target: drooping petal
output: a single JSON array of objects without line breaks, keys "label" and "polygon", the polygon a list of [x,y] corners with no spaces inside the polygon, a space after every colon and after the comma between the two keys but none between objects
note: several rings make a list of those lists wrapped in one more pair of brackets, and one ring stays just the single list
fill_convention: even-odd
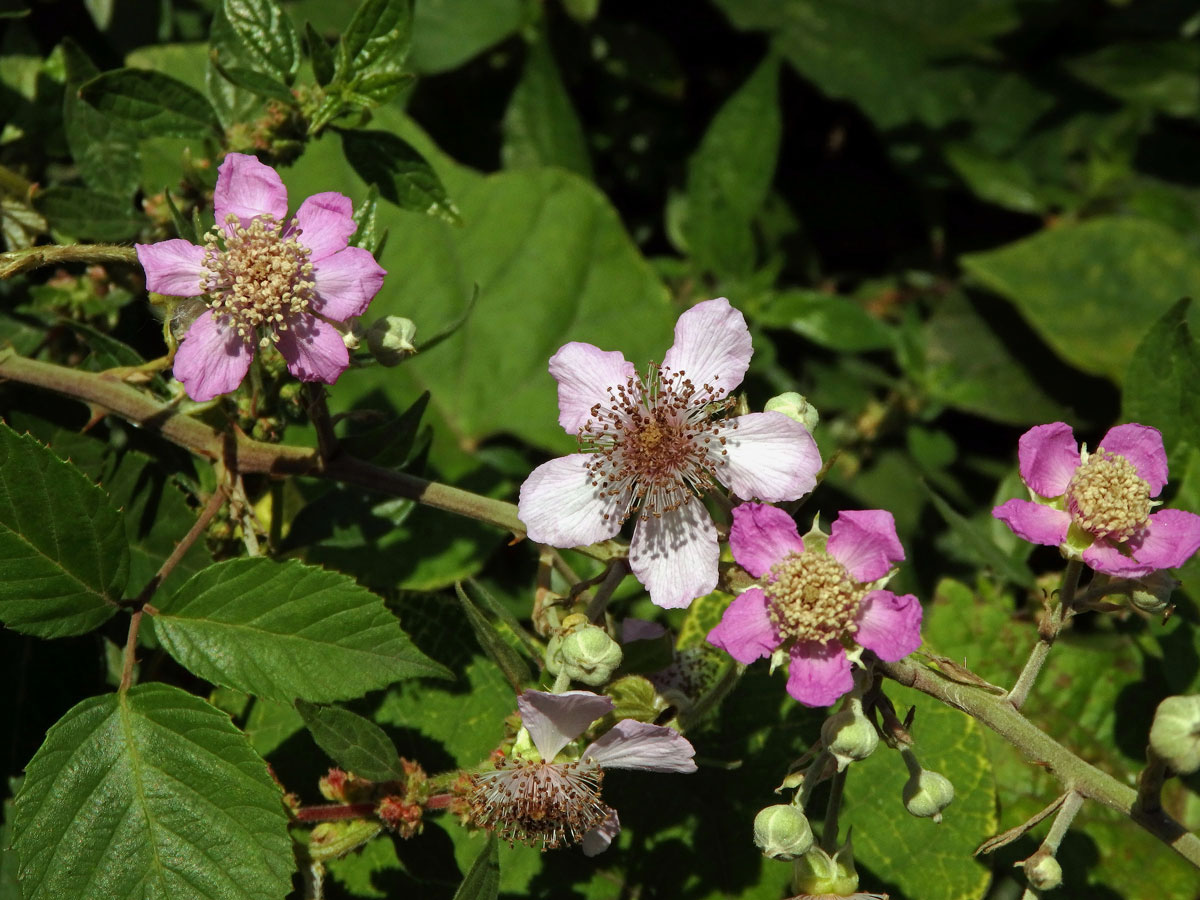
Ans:
[{"label": "drooping petal", "polygon": [[299,231],[299,242],[310,250],[310,261],[315,263],[346,248],[350,237],[358,228],[352,217],[352,204],[349,198],[339,192],[325,192],[312,195],[304,200],[295,214],[295,225],[291,232]]},{"label": "drooping petal", "polygon": [[1003,522],[1020,538],[1033,543],[1056,546],[1065,540],[1071,520],[1069,513],[1030,501],[1019,499],[1012,499],[993,509],[993,516]]},{"label": "drooping petal", "polygon": [[1157,569],[1176,568],[1183,565],[1200,547],[1200,516],[1186,511],[1171,509],[1163,509],[1151,514],[1143,532],[1131,545],[1136,560]]},{"label": "drooping petal", "polygon": [[620,825],[617,811],[610,808],[608,817],[601,825],[597,826],[586,833],[581,842],[581,848],[585,856],[592,857],[597,855],[607,849],[620,831]]},{"label": "drooping petal", "polygon": [[333,321],[343,321],[350,317],[363,314],[370,302],[381,287],[386,272],[376,261],[369,251],[355,247],[348,247],[314,264],[313,275],[318,297],[313,309]]},{"label": "drooping petal", "polygon": [[695,750],[688,740],[676,730],[630,719],[624,719],[585,749],[581,758],[590,758],[603,768],[615,768],[688,774],[698,770],[694,760]]},{"label": "drooping petal", "polygon": [[239,153],[228,153],[219,168],[213,201],[216,221],[219,226],[226,227],[226,217],[232,213],[245,225],[257,215],[269,215],[282,222],[287,212],[287,191],[275,169],[260,162],[256,157]]},{"label": "drooping petal", "polygon": [[1095,571],[1116,577],[1131,578],[1141,577],[1149,574],[1154,570],[1153,566],[1141,562],[1124,553],[1114,545],[1103,539],[1098,539],[1082,552],[1082,561]]},{"label": "drooping petal", "polygon": [[602,350],[588,343],[570,342],[561,347],[549,361],[549,372],[558,381],[559,423],[568,434],[576,435],[591,416],[591,410],[597,403],[606,404],[611,400],[607,389],[625,385],[636,372],[634,365],[626,360],[620,352]]},{"label": "drooping petal", "polygon": [[550,763],[566,744],[578,737],[592,722],[612,711],[613,705],[611,698],[588,691],[569,691],[557,694],[527,689],[517,699],[522,721],[542,759]]},{"label": "drooping petal", "polygon": [[809,707],[822,707],[831,705],[853,687],[850,663],[841,644],[837,640],[824,643],[816,641],[798,642],[791,650],[787,691],[794,699]]},{"label": "drooping petal", "polygon": [[182,239],[172,239],[150,244],[134,244],[138,259],[146,274],[146,286],[148,291],[179,297],[194,297],[204,292],[202,281],[207,272],[203,265],[206,249]]},{"label": "drooping petal", "polygon": [[629,565],[634,575],[647,589],[653,603],[664,608],[686,608],[695,598],[711,592],[717,584],[719,554],[716,529],[704,505],[696,498],[681,507],[639,520],[635,529],[629,552]]},{"label": "drooping petal", "polygon": [[729,394],[742,382],[753,352],[751,337],[742,313],[731,306],[727,298],[718,298],[697,304],[682,314],[676,322],[674,343],[664,357],[663,366],[671,370],[670,375],[682,375],[691,381],[698,391],[707,386],[711,388],[713,397]]},{"label": "drooping petal", "polygon": [[729,542],[735,561],[755,578],[763,577],[772,567],[791,553],[803,553],[804,545],[794,521],[783,509],[756,503],[745,503],[734,507]]},{"label": "drooping petal", "polygon": [[1168,464],[1161,433],[1153,427],[1132,423],[1114,427],[1107,432],[1100,442],[1099,448],[1125,457],[1137,470],[1139,476],[1149,484],[1151,497],[1158,496],[1168,479]]},{"label": "drooping petal", "polygon": [[1080,453],[1071,428],[1067,423],[1057,422],[1033,427],[1020,437],[1019,444],[1019,468],[1021,476],[1027,486],[1041,496],[1051,498],[1062,495],[1075,470],[1080,464]]},{"label": "drooping petal", "polygon": [[642,640],[655,640],[666,634],[666,629],[661,625],[655,622],[629,617],[624,619],[621,625],[621,634],[620,639],[623,644]]},{"label": "drooping petal", "polygon": [[720,622],[707,635],[707,642],[727,652],[740,663],[749,664],[759,659],[767,657],[780,645],[781,639],[769,617],[766,596],[762,589],[755,587],[747,590],[735,598],[725,611]]},{"label": "drooping petal", "polygon": [[341,335],[332,325],[307,314],[301,314],[288,321],[288,330],[278,330],[276,346],[285,359],[289,372],[301,381],[334,383],[349,364],[349,354]]},{"label": "drooping petal", "polygon": [[759,499],[771,502],[797,499],[813,489],[821,464],[818,448],[810,433],[799,423],[778,412],[765,412],[745,415],[720,423],[716,432],[724,443],[711,445],[710,457],[717,466],[718,478],[743,499]]},{"label": "drooping petal", "polygon": [[891,662],[899,660],[916,650],[921,644],[920,626],[923,612],[919,600],[913,595],[898,595],[886,590],[876,590],[868,593],[861,602],[857,618],[858,627],[854,637],[858,644],[876,653],[882,661]]},{"label": "drooping petal", "polygon": [[197,402],[204,402],[236,389],[246,375],[253,357],[253,346],[240,338],[234,329],[217,321],[213,311],[207,310],[192,323],[178,349],[173,362],[173,374],[182,382],[189,397]]},{"label": "drooping petal", "polygon": [[897,535],[893,515],[885,510],[859,510],[855,511],[842,511],[832,525],[826,548],[828,553],[844,566],[853,578],[862,583],[869,583],[883,577],[894,565],[905,558],[903,549]]},{"label": "drooping petal", "polygon": [[619,499],[608,495],[593,485],[593,479],[586,467],[593,457],[589,454],[574,454],[549,461],[536,468],[521,486],[517,515],[525,525],[530,540],[558,547],[584,546],[613,537],[620,529],[621,524]]}]

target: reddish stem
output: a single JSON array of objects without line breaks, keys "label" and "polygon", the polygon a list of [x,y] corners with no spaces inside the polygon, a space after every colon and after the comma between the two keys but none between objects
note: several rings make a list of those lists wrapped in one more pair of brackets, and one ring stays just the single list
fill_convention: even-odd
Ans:
[{"label": "reddish stem", "polygon": [[369,818],[375,814],[376,805],[372,803],[356,803],[354,804],[331,804],[303,807],[294,812],[295,819],[306,822],[333,821],[360,818]]}]

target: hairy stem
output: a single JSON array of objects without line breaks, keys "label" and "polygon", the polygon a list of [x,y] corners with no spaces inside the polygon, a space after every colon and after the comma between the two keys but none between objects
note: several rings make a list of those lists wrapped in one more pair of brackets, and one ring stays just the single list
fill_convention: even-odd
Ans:
[{"label": "hairy stem", "polygon": [[0,278],[8,278],[20,273],[45,266],[72,263],[102,264],[119,263],[137,265],[138,259],[134,247],[107,244],[38,246],[0,253]]},{"label": "hairy stem", "polygon": [[294,817],[300,822],[311,822],[334,821],[358,818],[371,818],[375,812],[375,803],[357,803],[355,804],[328,804],[305,807],[295,810]]},{"label": "hairy stem", "polygon": [[1041,670],[1051,648],[1063,626],[1073,613],[1075,597],[1083,565],[1080,560],[1070,560],[1064,572],[1058,602],[1048,616],[1039,625],[1039,639],[1008,697],[1013,706],[1018,709],[1023,705]]}]

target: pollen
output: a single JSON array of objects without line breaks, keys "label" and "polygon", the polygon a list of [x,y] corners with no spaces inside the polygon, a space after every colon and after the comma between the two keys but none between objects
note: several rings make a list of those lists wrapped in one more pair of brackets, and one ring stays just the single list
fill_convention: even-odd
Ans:
[{"label": "pollen", "polygon": [[801,641],[814,640],[824,643],[855,631],[855,617],[868,588],[853,579],[842,564],[825,552],[791,553],[772,567],[764,591],[768,601],[768,615],[782,638]]},{"label": "pollen", "polygon": [[1123,456],[1100,449],[1078,467],[1067,486],[1066,493],[1067,508],[1075,522],[1083,529],[1091,534],[1117,542],[1129,540],[1147,522],[1151,507],[1149,484],[1139,476],[1133,464]]}]

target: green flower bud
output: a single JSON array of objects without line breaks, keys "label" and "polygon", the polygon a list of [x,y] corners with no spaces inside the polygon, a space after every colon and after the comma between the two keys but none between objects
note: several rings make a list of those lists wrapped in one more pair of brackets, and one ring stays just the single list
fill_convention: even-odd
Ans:
[{"label": "green flower bud", "polygon": [[1149,741],[1151,749],[1177,774],[1184,775],[1200,770],[1200,695],[1168,697],[1160,703],[1156,711],[1150,731]]},{"label": "green flower bud", "polygon": [[1170,599],[1174,590],[1179,586],[1180,582],[1161,570],[1157,570],[1139,580],[1140,587],[1130,592],[1130,601],[1137,608],[1147,613],[1156,615],[1162,613],[1170,607]]},{"label": "green flower bud", "polygon": [[800,423],[811,433],[819,422],[819,412],[809,403],[805,397],[795,392],[786,392],[768,400],[763,410],[779,412]]},{"label": "green flower bud", "polygon": [[844,770],[849,763],[867,758],[875,750],[879,740],[875,726],[863,713],[861,699],[851,697],[848,707],[829,717],[822,726],[821,735],[825,749],[833,755],[837,762],[838,771]]},{"label": "green flower bud", "polygon": [[554,634],[548,640],[544,654],[544,663],[547,671],[551,676],[556,676],[560,673],[563,662],[561,650],[563,636],[559,634]]},{"label": "green flower bud", "polygon": [[955,793],[952,783],[942,775],[936,772],[920,769],[915,773],[911,774],[903,789],[902,795],[906,809],[912,816],[932,818],[935,823],[940,823],[942,811],[953,801]]},{"label": "green flower bud", "polygon": [[588,625],[567,635],[562,639],[560,650],[563,671],[572,679],[593,687],[602,685],[609,681],[615,669],[621,665],[623,654],[620,645],[599,627]]},{"label": "green flower bud", "polygon": [[801,810],[790,804],[777,804],[762,809],[756,816],[754,822],[754,841],[766,857],[781,860],[792,860],[808,852],[814,843],[812,831],[807,819]]},{"label": "green flower bud", "polygon": [[367,332],[367,342],[370,353],[380,364],[389,367],[397,365],[409,356],[416,352],[416,346],[412,343],[417,328],[411,320],[396,316],[386,316],[372,323]]},{"label": "green flower bud", "polygon": [[793,887],[801,894],[823,895],[828,894],[843,896],[851,895],[857,890],[859,879],[854,865],[852,848],[849,841],[831,857],[819,847],[814,847],[794,864]]},{"label": "green flower bud", "polygon": [[1054,856],[1050,854],[1048,850],[1040,850],[1023,863],[1025,873],[1031,887],[1040,891],[1052,890],[1060,886],[1062,882],[1062,871],[1061,866]]}]

